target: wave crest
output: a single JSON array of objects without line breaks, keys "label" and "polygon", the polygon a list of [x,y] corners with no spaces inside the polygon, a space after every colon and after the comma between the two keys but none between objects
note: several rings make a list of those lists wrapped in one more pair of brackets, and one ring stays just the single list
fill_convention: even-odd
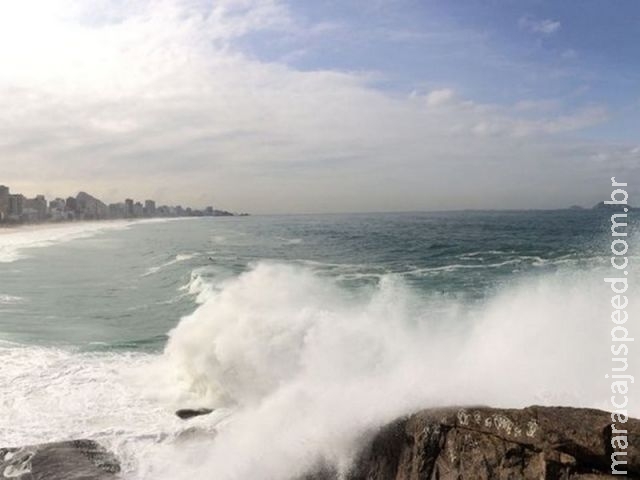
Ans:
[{"label": "wave crest", "polygon": [[164,359],[167,376],[160,384],[179,402],[237,409],[231,421],[220,426],[219,435],[204,456],[203,470],[219,479],[295,477],[320,460],[346,466],[363,435],[396,417],[426,406],[484,404],[506,407],[519,407],[535,403],[606,408],[609,392],[603,376],[609,361],[608,341],[609,293],[598,271],[563,272],[545,275],[509,286],[482,304],[453,302],[436,295],[429,297],[410,289],[398,275],[383,275],[376,287],[362,290],[355,295],[329,278],[317,276],[309,268],[263,262],[247,272],[227,282],[217,291],[209,290],[201,306],[171,332]]}]

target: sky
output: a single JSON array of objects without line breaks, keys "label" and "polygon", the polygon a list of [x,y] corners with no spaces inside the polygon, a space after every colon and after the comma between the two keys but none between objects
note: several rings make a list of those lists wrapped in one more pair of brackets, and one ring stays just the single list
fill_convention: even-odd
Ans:
[{"label": "sky", "polygon": [[215,207],[254,213],[299,213],[438,210],[476,208],[549,208],[595,204],[609,196],[611,176],[629,183],[630,203],[640,204],[640,64],[637,47],[640,30],[640,3],[635,0],[437,0],[25,0],[0,3],[0,183],[27,195],[67,196],[85,190],[108,202],[152,198],[162,203]]}]

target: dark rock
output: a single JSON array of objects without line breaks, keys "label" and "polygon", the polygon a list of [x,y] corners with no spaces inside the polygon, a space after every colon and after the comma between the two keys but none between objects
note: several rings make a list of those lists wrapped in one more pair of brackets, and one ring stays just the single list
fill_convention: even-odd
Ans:
[{"label": "dark rock", "polygon": [[114,480],[120,469],[119,463],[115,456],[95,442],[90,440],[76,440],[16,448],[0,448],[0,479],[23,480]]},{"label": "dark rock", "polygon": [[[366,445],[348,476],[348,480],[585,480],[600,480],[618,478],[640,479],[640,420],[630,419],[624,426],[628,432],[627,465],[619,465],[619,471],[628,470],[628,475],[611,475],[611,419],[609,413],[595,410],[552,407],[532,407],[521,410],[482,408],[426,410],[384,427]],[[335,480],[335,472],[326,470],[307,476],[305,480]]]},{"label": "dark rock", "polygon": [[203,415],[207,415],[213,412],[213,409],[203,408],[197,409],[181,409],[176,411],[175,414],[180,418],[184,420]]}]

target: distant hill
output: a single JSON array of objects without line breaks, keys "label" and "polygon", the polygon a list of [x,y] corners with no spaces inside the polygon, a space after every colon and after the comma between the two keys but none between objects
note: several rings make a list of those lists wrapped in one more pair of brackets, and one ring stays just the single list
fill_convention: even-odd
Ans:
[{"label": "distant hill", "polygon": [[622,205],[615,205],[605,204],[604,201],[600,202],[592,207],[592,210],[603,210],[607,211],[609,210],[613,211],[614,210],[619,211],[626,207],[628,211],[635,210],[636,208],[629,205],[624,206]]}]

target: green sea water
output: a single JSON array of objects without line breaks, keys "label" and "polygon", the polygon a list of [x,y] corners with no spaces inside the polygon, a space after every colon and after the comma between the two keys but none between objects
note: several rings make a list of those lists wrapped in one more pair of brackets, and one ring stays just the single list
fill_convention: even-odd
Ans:
[{"label": "green sea water", "polygon": [[[73,438],[95,438],[120,455],[126,479],[201,478],[285,478],[284,464],[297,466],[338,455],[335,445],[349,446],[364,431],[423,406],[464,403],[521,406],[537,403],[602,407],[608,399],[603,375],[608,367],[608,324],[610,293],[602,277],[611,274],[609,215],[594,210],[538,211],[269,216],[75,224],[0,232],[0,406],[5,413],[0,421],[0,446]],[[187,425],[173,417],[174,409],[184,406],[215,408],[214,414]],[[212,434],[185,447],[179,438],[192,425]],[[629,282],[639,281],[632,233]],[[631,293],[630,315],[637,313],[636,294]],[[193,454],[208,460],[193,463]]]},{"label": "green sea water", "polygon": [[168,331],[195,307],[193,294],[189,294],[190,281],[199,280],[213,284],[251,269],[257,262],[268,261],[303,266],[322,276],[333,277],[356,296],[360,290],[376,284],[383,275],[394,275],[424,294],[482,299],[515,277],[572,268],[584,268],[607,261],[606,233],[608,217],[589,212],[553,211],[545,212],[466,212],[418,214],[379,214],[220,218],[110,225],[87,238],[54,242],[45,248],[38,246],[39,236],[30,244],[30,233],[21,234],[25,241],[5,250],[5,258],[17,258],[15,262],[0,263],[0,338],[27,343],[75,345],[84,348],[163,349]]}]

